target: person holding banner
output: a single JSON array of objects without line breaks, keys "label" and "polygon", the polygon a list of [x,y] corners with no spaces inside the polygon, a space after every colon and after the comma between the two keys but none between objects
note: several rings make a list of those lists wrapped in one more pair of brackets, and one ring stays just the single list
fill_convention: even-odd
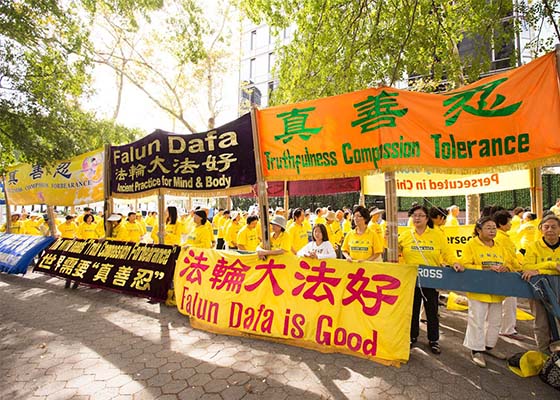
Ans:
[{"label": "person holding banner", "polygon": [[[523,272],[522,276],[524,280],[529,281],[531,277],[538,275],[560,275],[560,218],[553,214],[549,214],[544,217],[538,227],[541,232],[541,238],[528,246],[523,263]],[[551,325],[546,309],[541,301],[536,299],[530,299],[531,311],[535,317],[534,324],[534,334],[537,346],[540,352],[550,353],[549,347],[553,340]],[[556,331],[560,333],[560,322],[557,318],[553,318],[556,325]],[[560,303],[560,298],[555,299]]]},{"label": "person holding banner", "polygon": [[[431,227],[428,209],[422,205],[416,205],[411,208],[408,213],[413,222],[413,227],[403,232],[398,239],[399,252],[404,262],[410,264],[433,266],[452,265],[455,271],[462,271],[463,267],[456,260],[453,251],[449,245],[445,236],[440,230]],[[410,341],[411,345],[417,342],[419,334],[420,309],[423,302],[426,315],[428,341],[432,353],[437,354],[441,353],[439,342],[439,327],[438,306],[439,292],[432,288],[422,288],[417,286],[415,289],[411,324]]]},{"label": "person holding banner", "polygon": [[[495,241],[502,245],[510,252],[510,256],[515,260],[514,270],[519,271],[521,267],[518,261],[518,257],[515,245],[511,239],[508,233],[511,227],[512,215],[506,210],[498,210],[492,214],[492,218],[496,224],[497,228],[497,235]],[[502,320],[499,335],[517,340],[523,340],[523,338],[516,332],[517,297],[506,297],[502,303]],[[520,254],[519,252],[519,257],[524,257]]]},{"label": "person holding banner", "polygon": [[[472,363],[482,368],[486,368],[486,362],[484,354],[500,359],[506,359],[505,355],[494,348],[498,340],[502,314],[502,302],[505,297],[491,294],[467,293],[469,306],[467,327],[463,345],[471,350]],[[473,237],[465,246],[460,260],[465,268],[472,269],[493,271],[497,273],[507,272],[514,269],[516,262],[507,248],[495,240],[497,233],[496,224],[489,215],[481,218],[476,222]]]},{"label": "person holding banner", "polygon": [[298,251],[297,255],[301,257],[307,257],[315,259],[320,259],[337,258],[335,250],[329,239],[327,228],[322,224],[316,224],[313,228],[312,235],[314,240],[308,243],[308,244]]},{"label": "person holding banner", "polygon": [[194,211],[193,220],[194,224],[187,236],[186,242],[182,245],[189,247],[205,248],[207,249],[212,248],[212,237],[206,225],[207,221],[207,215],[205,210],[199,209]]},{"label": "person holding banner", "polygon": [[271,249],[269,250],[264,249],[261,247],[262,243],[257,247],[257,253],[259,257],[264,260],[267,256],[272,255],[280,255],[285,253],[289,253],[291,250],[290,236],[286,233],[286,220],[283,216],[279,215],[275,215],[270,222],[272,233],[270,236],[270,245]]},{"label": "person holding banner", "polygon": [[355,228],[348,233],[345,238],[341,249],[343,257],[350,262],[358,262],[378,260],[383,251],[383,239],[378,236],[375,231],[368,229],[367,225],[370,219],[370,214],[367,208],[360,205],[354,207],[353,214]]}]

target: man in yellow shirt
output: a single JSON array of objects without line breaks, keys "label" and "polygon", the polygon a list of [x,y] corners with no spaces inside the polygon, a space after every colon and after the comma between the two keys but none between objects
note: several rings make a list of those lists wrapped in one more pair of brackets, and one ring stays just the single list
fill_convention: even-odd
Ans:
[{"label": "man in yellow shirt", "polygon": [[127,218],[121,225],[116,236],[116,240],[127,242],[139,243],[146,231],[142,224],[136,221],[136,212],[129,212]]},{"label": "man in yellow shirt", "polygon": [[254,252],[259,244],[260,240],[258,232],[256,228],[258,220],[258,216],[252,215],[247,218],[247,224],[243,227],[242,227],[237,236],[237,245],[239,250],[250,251]]},{"label": "man in yellow shirt", "polygon": [[60,238],[74,239],[78,228],[77,224],[74,221],[74,216],[72,215],[67,215],[64,222],[60,223],[57,227],[57,228],[60,233]]},{"label": "man in yellow shirt", "polygon": [[457,205],[453,205],[447,208],[448,214],[446,220],[445,226],[459,226],[458,216],[460,211],[459,207]]}]

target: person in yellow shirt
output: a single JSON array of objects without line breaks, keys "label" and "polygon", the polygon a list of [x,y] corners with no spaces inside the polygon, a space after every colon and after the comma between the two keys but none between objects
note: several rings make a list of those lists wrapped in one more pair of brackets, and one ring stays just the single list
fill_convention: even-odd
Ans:
[{"label": "person in yellow shirt", "polygon": [[218,224],[216,221],[215,225],[217,225],[218,232],[217,233],[217,243],[216,248],[220,250],[225,249],[225,240],[226,230],[230,222],[230,210],[223,210],[222,216]]},{"label": "person in yellow shirt", "polygon": [[67,215],[64,222],[60,223],[57,227],[58,230],[61,238],[73,239],[75,238],[78,227],[74,220],[74,216],[72,215]]},{"label": "person in yellow shirt", "polygon": [[522,207],[515,207],[512,212],[511,229],[510,227],[509,234],[511,239],[514,243],[517,249],[520,249],[520,245],[519,240],[517,233],[521,224],[523,214],[526,210]]},{"label": "person in yellow shirt", "polygon": [[555,203],[550,209],[557,217],[560,217],[560,198],[557,198],[556,202]]},{"label": "person in yellow shirt", "polygon": [[237,245],[239,250],[255,252],[260,242],[259,234],[256,228],[257,227],[258,217],[257,215],[252,215],[247,218],[247,224],[240,229],[237,238]]},{"label": "person in yellow shirt", "polygon": [[291,252],[290,236],[286,233],[286,219],[280,215],[274,215],[270,222],[272,232],[270,236],[270,250],[267,250],[262,247],[262,242],[257,248],[257,253],[260,258],[263,259],[270,255],[279,255]]},{"label": "person in yellow shirt", "polygon": [[[167,206],[165,214],[164,237],[164,244],[169,245],[174,245],[181,246],[181,237],[184,232],[184,225],[178,221],[178,214],[176,206]],[[158,237],[159,229],[158,225],[157,223],[151,233],[151,237],[154,243],[159,243],[159,235]]]},{"label": "person in yellow shirt", "polygon": [[[528,246],[522,265],[523,269],[523,279],[529,281],[533,276],[542,275],[560,275],[560,218],[553,214],[544,216],[539,226],[540,234],[540,238]],[[536,299],[530,299],[531,311],[535,317],[534,324],[534,334],[537,346],[539,351],[547,353],[551,352],[550,345],[553,340],[551,331],[551,326],[548,317],[546,309],[541,301]],[[553,318],[558,332],[560,332],[560,322],[557,318]],[[560,296],[555,300],[560,303]]]},{"label": "person in yellow shirt", "polygon": [[342,226],[343,234],[345,235],[349,233],[352,229],[352,213],[348,210],[344,212],[344,220]]},{"label": "person in yellow shirt", "polygon": [[240,223],[241,216],[238,211],[231,211],[230,214],[231,220],[228,225],[226,229],[225,241],[228,249],[235,250],[237,249],[237,236],[242,226]]},{"label": "person in yellow shirt", "polygon": [[356,206],[353,210],[353,216],[355,228],[346,235],[341,249],[343,257],[350,262],[374,261],[380,257],[383,251],[383,241],[374,231],[367,228],[370,217],[369,211],[364,206]]},{"label": "person in yellow shirt", "polygon": [[147,216],[145,220],[146,227],[148,232],[151,232],[153,228],[157,223],[157,212],[155,211],[149,211]]},{"label": "person in yellow shirt", "polygon": [[[18,213],[12,213],[10,219],[10,230],[12,234],[23,234],[24,229],[23,224],[20,219],[20,214]],[[7,223],[4,223],[0,229],[0,232],[6,232],[7,230]]]},{"label": "person in yellow shirt", "polygon": [[135,212],[129,212],[126,221],[122,222],[119,228],[116,236],[116,240],[126,242],[130,242],[139,243],[146,232],[144,226],[136,220],[137,216]]},{"label": "person in yellow shirt", "polygon": [[523,215],[521,224],[517,232],[517,239],[519,243],[519,251],[523,254],[525,254],[527,247],[536,240],[538,231],[537,224],[538,226],[537,215],[527,210]]},{"label": "person in yellow shirt", "polygon": [[309,238],[308,234],[307,229],[303,224],[305,217],[304,212],[302,208],[296,208],[293,212],[293,224],[289,228],[287,232],[290,237],[291,244],[292,248],[292,253],[295,254],[309,242]]},{"label": "person in yellow shirt", "polygon": [[[457,261],[453,251],[448,244],[447,239],[440,231],[431,227],[428,209],[422,205],[416,205],[409,210],[409,216],[413,221],[413,227],[405,230],[398,238],[398,247],[404,263],[420,265],[436,266],[451,265],[455,271],[463,271],[462,267]],[[433,354],[441,354],[441,349],[439,343],[439,327],[438,306],[439,292],[432,288],[421,288],[415,287],[410,338],[411,344],[416,343],[419,335],[420,309],[423,302],[426,314],[427,326],[427,334],[430,348]]]},{"label": "person in yellow shirt", "polygon": [[183,246],[202,248],[206,248],[207,249],[212,248],[212,241],[211,232],[207,226],[207,216],[205,210],[194,210],[193,220],[194,224],[191,229],[191,231],[187,234],[187,238]]},{"label": "person in yellow shirt", "polygon": [[336,215],[334,211],[328,211],[325,217],[326,221],[325,228],[326,226],[328,236],[328,240],[332,245],[336,252],[337,256],[341,256],[340,249],[344,236],[340,225],[336,219]]},{"label": "person in yellow shirt", "polygon": [[107,239],[112,240],[117,240],[121,227],[122,227],[123,217],[121,214],[117,213],[116,214],[112,214],[106,219],[109,223],[110,227],[110,236],[107,236]]},{"label": "person in yellow shirt", "polygon": [[[474,364],[482,368],[486,367],[485,354],[501,359],[506,359],[505,355],[494,348],[497,342],[501,321],[501,304],[505,297],[491,294],[467,293],[469,305],[467,328],[463,345],[471,350],[471,356]],[[464,247],[460,261],[466,269],[489,270],[500,273],[514,270],[516,263],[508,249],[496,241],[497,229],[496,224],[489,215],[481,218],[476,222],[473,237]]]},{"label": "person in yellow shirt", "polygon": [[459,226],[458,216],[460,212],[460,210],[458,206],[457,205],[453,205],[447,208],[448,214],[446,220],[445,226]]},{"label": "person in yellow shirt", "polygon": [[96,224],[94,221],[94,216],[91,214],[86,214],[83,218],[83,223],[79,225],[76,234],[76,238],[81,239],[99,239],[105,237],[104,229],[102,224]]},{"label": "person in yellow shirt", "polygon": [[325,225],[326,224],[326,220],[325,217],[328,210],[327,208],[322,208],[320,207],[315,210],[316,217],[314,221],[314,225],[321,224]]},{"label": "person in yellow shirt", "polygon": [[[508,233],[510,230],[512,217],[508,210],[500,210],[492,214],[492,218],[496,224],[497,228],[497,234],[495,240],[497,243],[505,247],[509,252],[512,259],[515,260],[515,265],[512,266],[513,270],[518,271],[522,270],[518,258],[523,256],[519,253],[519,257],[515,246]],[[517,297],[506,297],[502,303],[502,317],[499,335],[511,338],[517,340],[522,340],[522,337],[518,335],[516,329]]]}]

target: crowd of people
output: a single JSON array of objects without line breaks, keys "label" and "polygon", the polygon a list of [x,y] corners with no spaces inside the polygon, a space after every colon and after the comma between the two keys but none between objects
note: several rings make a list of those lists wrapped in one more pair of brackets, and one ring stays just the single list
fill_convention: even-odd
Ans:
[{"label": "crowd of people", "polygon": [[[168,206],[165,211],[164,220],[163,244],[190,247],[256,252],[263,259],[271,255],[290,254],[318,259],[339,258],[351,262],[382,261],[387,242],[383,210],[358,206],[336,210],[330,207],[318,208],[314,211],[298,208],[287,210],[280,208],[269,212],[269,246],[265,246],[262,239],[261,221],[256,213],[219,209],[209,220],[209,210],[200,207],[180,214],[176,207]],[[474,227],[473,237],[465,244],[460,258],[450,247],[445,232],[445,226],[459,226],[459,207],[453,205],[446,209],[426,206],[414,203],[408,213],[408,227],[400,233],[398,240],[400,263],[448,267],[459,273],[466,269],[489,270],[496,273],[518,272],[523,279],[528,280],[537,275],[560,274],[560,199],[539,221],[533,213],[517,206],[512,212],[496,206],[485,207]],[[464,346],[470,349],[473,362],[480,367],[486,367],[485,355],[505,359],[505,355],[495,349],[499,336],[522,340],[516,329],[516,298],[480,293],[467,293],[469,309]],[[56,235],[63,238],[94,239],[160,243],[158,214],[150,211],[144,219],[143,214],[132,211],[125,215],[113,214],[108,217],[111,227],[106,236],[104,219],[87,206],[81,216],[68,215],[58,223]],[[414,296],[410,335],[411,346],[415,346],[420,334],[421,307],[424,309],[429,349],[435,354],[441,354],[439,339],[438,290],[416,286]],[[560,330],[558,319],[552,320],[540,300],[530,300],[531,309],[535,317],[534,328],[536,344],[540,351],[549,353],[551,344]],[[36,234],[48,234],[48,225],[41,214],[14,214],[11,223],[11,233]]]}]

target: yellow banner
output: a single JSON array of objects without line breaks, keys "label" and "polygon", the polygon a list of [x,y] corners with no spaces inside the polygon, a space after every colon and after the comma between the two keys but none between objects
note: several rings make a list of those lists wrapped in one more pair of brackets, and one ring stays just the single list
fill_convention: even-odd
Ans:
[{"label": "yellow banner", "polygon": [[263,262],[257,256],[190,248],[181,252],[175,271],[174,283],[178,309],[181,313],[191,316],[191,326],[215,332],[236,335],[247,335],[327,352],[338,352],[371,359],[387,365],[399,365],[409,359],[410,321],[417,270],[415,266],[384,263],[349,263],[344,260],[316,260],[286,255],[269,257]]},{"label": "yellow banner", "polygon": [[[464,247],[467,242],[472,238],[474,230],[474,225],[462,225],[458,226],[448,226],[443,228],[445,234],[447,238],[448,243],[453,250],[458,259],[461,255]],[[414,229],[410,227],[400,226],[398,228],[398,233],[399,235],[408,229]]]},{"label": "yellow banner", "polygon": [[57,206],[68,206],[98,202],[104,200],[104,187],[103,182],[104,172],[104,153],[102,149],[80,155],[71,159],[59,162],[49,167],[38,165],[22,164],[8,168],[5,183],[6,198],[9,204],[16,205],[43,204]]},{"label": "yellow banner", "polygon": [[364,175],[373,171],[389,171],[425,168],[447,173],[460,172],[466,168],[479,172],[496,171],[496,166],[503,166],[502,170],[531,167],[560,159],[560,104],[557,69],[554,52],[521,67],[488,77],[456,90],[441,94],[418,93],[387,87],[365,90],[332,97],[260,110],[256,113],[261,157],[265,179],[275,181],[311,179]]},{"label": "yellow banner", "polygon": [[[530,187],[530,174],[528,170],[518,170],[520,171],[498,172],[472,175],[444,174],[425,172],[399,172],[395,173],[396,181],[396,194],[400,197],[426,197],[467,195],[521,189]],[[383,174],[376,174],[364,177],[363,182],[364,195],[385,195],[385,178]]]}]

